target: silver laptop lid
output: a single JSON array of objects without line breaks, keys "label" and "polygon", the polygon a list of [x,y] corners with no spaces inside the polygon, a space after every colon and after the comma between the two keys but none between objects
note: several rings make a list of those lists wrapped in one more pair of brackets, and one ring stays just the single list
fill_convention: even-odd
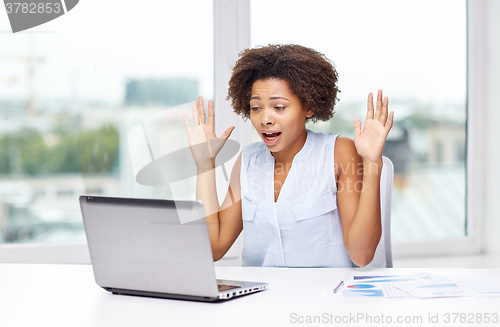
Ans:
[{"label": "silver laptop lid", "polygon": [[203,205],[196,201],[180,201],[80,196],[80,202],[87,239],[96,281],[99,286],[104,287],[209,297],[217,296],[218,292],[210,243]]}]

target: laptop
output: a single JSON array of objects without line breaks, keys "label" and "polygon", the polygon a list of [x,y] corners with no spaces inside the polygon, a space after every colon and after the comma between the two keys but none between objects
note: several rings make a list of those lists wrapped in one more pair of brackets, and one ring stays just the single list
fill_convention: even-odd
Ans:
[{"label": "laptop", "polygon": [[203,204],[198,201],[182,201],[89,196],[82,195],[80,199],[83,221],[96,283],[107,291],[118,294],[213,302],[230,299],[234,297],[265,290],[268,283],[247,282],[216,279],[211,248]]}]

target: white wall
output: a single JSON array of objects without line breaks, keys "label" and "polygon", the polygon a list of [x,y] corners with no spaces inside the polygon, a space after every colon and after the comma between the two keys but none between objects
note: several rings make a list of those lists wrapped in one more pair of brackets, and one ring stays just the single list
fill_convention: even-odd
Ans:
[{"label": "white wall", "polygon": [[500,1],[496,0],[487,0],[487,60],[485,64],[487,67],[486,71],[487,77],[486,102],[487,110],[486,128],[487,132],[486,150],[486,201],[484,229],[484,250],[488,253],[500,253]]}]

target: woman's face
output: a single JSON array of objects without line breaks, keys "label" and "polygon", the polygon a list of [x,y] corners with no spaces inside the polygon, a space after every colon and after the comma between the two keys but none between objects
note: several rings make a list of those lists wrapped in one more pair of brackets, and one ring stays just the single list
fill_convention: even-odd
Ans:
[{"label": "woman's face", "polygon": [[306,118],[313,115],[312,111],[306,111],[302,106],[299,97],[292,93],[289,89],[288,82],[279,79],[271,78],[264,80],[256,80],[252,86],[250,105],[250,119],[254,127],[261,137],[270,151],[275,152],[283,151],[289,153],[293,156],[303,147],[307,136],[305,125]]}]

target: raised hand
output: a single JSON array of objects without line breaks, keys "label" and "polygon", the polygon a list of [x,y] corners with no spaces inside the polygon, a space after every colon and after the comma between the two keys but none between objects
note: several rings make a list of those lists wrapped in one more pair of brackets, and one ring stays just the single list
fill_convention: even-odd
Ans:
[{"label": "raised hand", "polygon": [[212,99],[208,102],[208,121],[206,122],[203,99],[200,95],[198,99],[198,103],[193,102],[193,127],[191,126],[187,114],[183,115],[183,118],[188,137],[188,142],[194,159],[197,165],[205,163],[211,163],[215,158],[234,129],[234,126],[229,127],[220,137],[217,137],[214,131],[214,108]]},{"label": "raised hand", "polygon": [[374,110],[373,101],[373,93],[368,94],[368,99],[366,121],[362,130],[360,120],[356,119],[354,123],[354,127],[355,133],[354,142],[357,152],[362,158],[364,160],[368,160],[375,163],[382,163],[382,154],[387,136],[393,125],[394,112],[391,111],[388,115],[388,97],[382,98],[382,90],[379,90],[377,95],[376,110]]}]

